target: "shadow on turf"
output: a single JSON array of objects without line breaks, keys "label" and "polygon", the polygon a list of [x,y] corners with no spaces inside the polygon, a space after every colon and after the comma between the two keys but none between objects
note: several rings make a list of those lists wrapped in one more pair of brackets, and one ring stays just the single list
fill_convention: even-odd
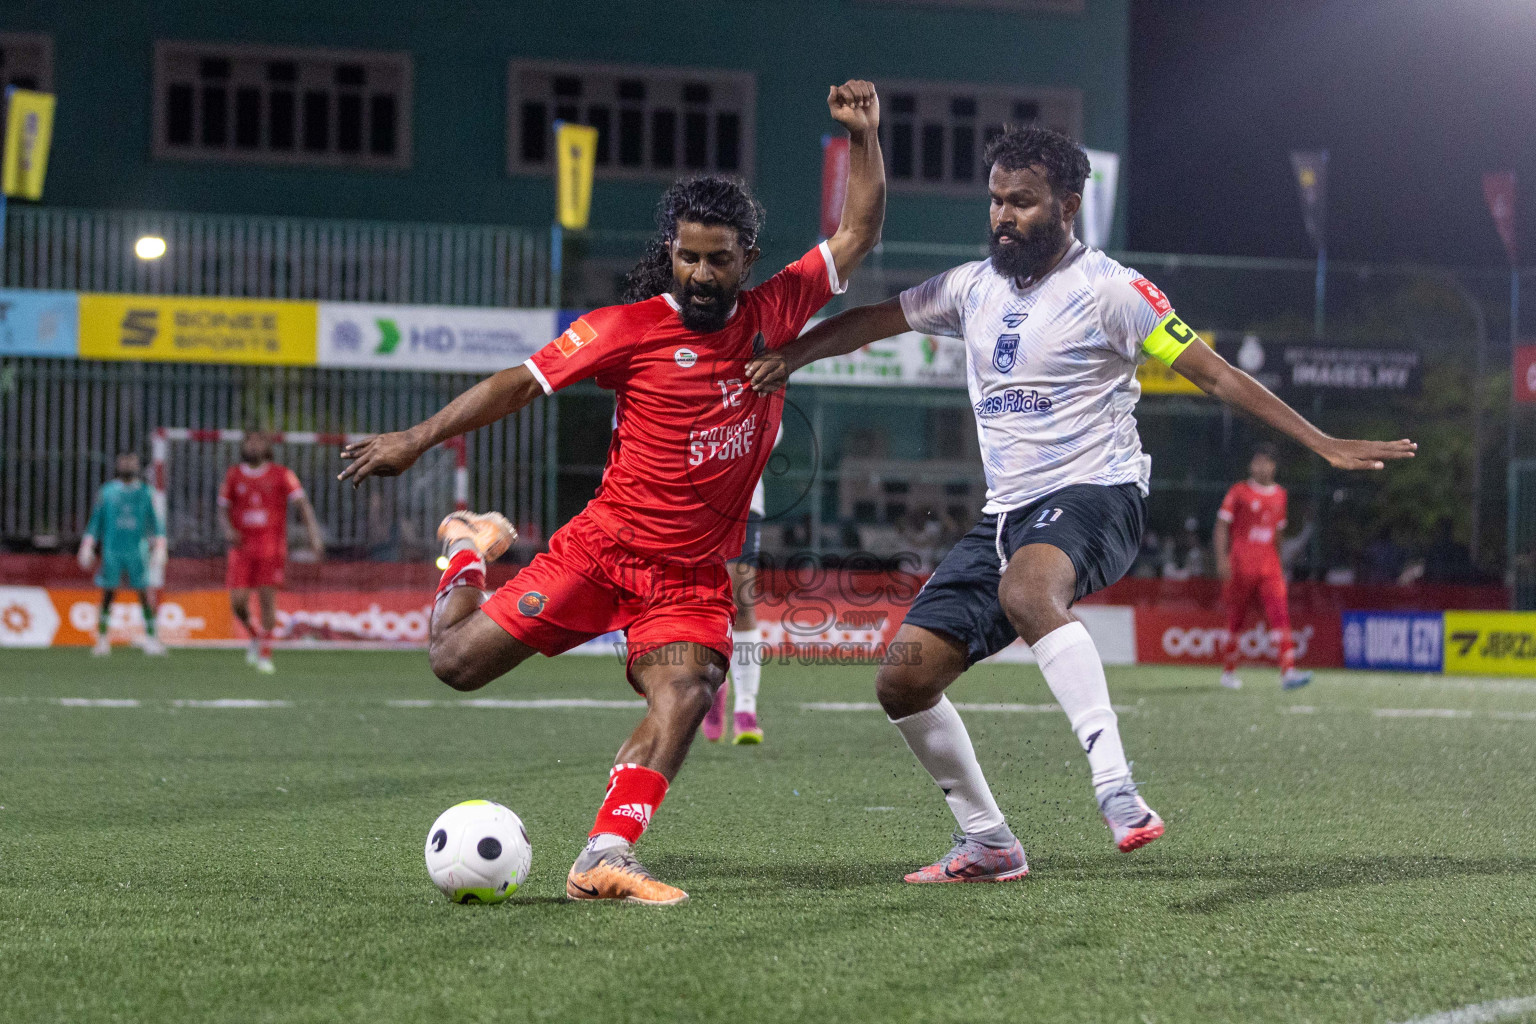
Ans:
[{"label": "shadow on turf", "polygon": [[1113,858],[1065,863],[1048,857],[1036,860],[1034,873],[1037,878],[1089,880],[1130,877],[1151,882],[1202,881],[1221,886],[1215,891],[1170,903],[1170,909],[1191,914],[1212,914],[1236,905],[1278,897],[1407,881],[1536,874],[1536,860],[1525,858],[1503,858],[1436,856],[1415,857],[1387,856],[1383,857],[1325,857],[1298,861],[1273,858],[1221,858],[1196,866],[1147,860],[1133,866]]},{"label": "shadow on turf", "polygon": [[875,886],[884,887],[900,882],[903,875],[921,865],[911,861],[889,862],[830,863],[823,861],[775,862],[744,867],[741,859],[703,855],[657,856],[653,862],[648,858],[647,863],[659,878],[716,878],[770,883],[784,889],[834,890]]}]

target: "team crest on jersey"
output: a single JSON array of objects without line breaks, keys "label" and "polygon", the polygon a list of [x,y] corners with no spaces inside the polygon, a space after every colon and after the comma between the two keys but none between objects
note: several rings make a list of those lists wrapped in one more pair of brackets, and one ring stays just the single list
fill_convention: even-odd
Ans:
[{"label": "team crest on jersey", "polygon": [[684,369],[692,367],[697,362],[697,354],[687,347],[677,349],[674,353],[674,359],[677,364]]},{"label": "team crest on jersey", "polygon": [[1013,333],[999,335],[995,345],[992,363],[998,373],[1008,373],[1015,365],[1021,335]]},{"label": "team crest on jersey", "polygon": [[1165,294],[1147,279],[1140,277],[1131,282],[1132,287],[1137,290],[1152,308],[1155,314],[1161,318],[1172,311],[1171,303]]},{"label": "team crest on jersey", "polygon": [[547,596],[535,591],[530,591],[523,594],[518,600],[517,605],[519,612],[527,617],[536,617],[542,613],[548,600]]}]

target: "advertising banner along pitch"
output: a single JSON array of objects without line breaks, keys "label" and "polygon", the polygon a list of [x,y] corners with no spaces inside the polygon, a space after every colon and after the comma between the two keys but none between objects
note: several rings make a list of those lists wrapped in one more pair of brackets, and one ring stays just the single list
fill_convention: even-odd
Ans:
[{"label": "advertising banner along pitch", "polygon": [[78,295],[73,292],[15,289],[0,290],[0,355],[18,355],[61,358],[75,358],[78,353]]},{"label": "advertising banner along pitch", "polygon": [[270,365],[315,365],[317,304],[310,302],[86,293],[79,295],[79,345],[81,358]]},{"label": "advertising banner along pitch", "polygon": [[327,303],[318,305],[318,363],[323,366],[491,373],[522,363],[557,335],[556,310]]}]

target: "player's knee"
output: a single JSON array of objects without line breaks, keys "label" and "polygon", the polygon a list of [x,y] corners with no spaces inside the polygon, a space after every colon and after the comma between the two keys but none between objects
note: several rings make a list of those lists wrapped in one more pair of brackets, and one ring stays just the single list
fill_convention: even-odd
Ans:
[{"label": "player's knee", "polygon": [[489,680],[469,651],[463,645],[447,641],[434,642],[429,649],[430,666],[435,676],[452,688],[462,692],[473,691],[485,685]]},{"label": "player's knee", "polygon": [[1017,633],[1028,643],[1032,644],[1053,630],[1069,617],[1069,600],[1054,580],[1029,574],[1021,574],[1017,578],[1005,580],[999,589],[999,600],[1005,614]]},{"label": "player's knee", "polygon": [[875,684],[877,700],[888,717],[894,719],[904,718],[931,707],[942,693],[947,681],[934,679],[920,671],[920,667],[897,660],[888,660],[877,669]]},{"label": "player's knee", "polygon": [[698,666],[679,667],[679,670],[651,683],[646,689],[653,707],[659,707],[685,718],[702,718],[708,712],[717,690],[724,680],[724,670],[712,663]]}]

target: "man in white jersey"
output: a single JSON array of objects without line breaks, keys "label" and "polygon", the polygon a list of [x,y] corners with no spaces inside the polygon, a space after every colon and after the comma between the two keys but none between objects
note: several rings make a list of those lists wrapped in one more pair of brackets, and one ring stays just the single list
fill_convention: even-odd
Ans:
[{"label": "man in white jersey", "polygon": [[1143,528],[1151,459],[1141,450],[1133,409],[1140,394],[1134,368],[1148,355],[1162,360],[1211,395],[1288,435],[1342,469],[1382,469],[1386,460],[1413,456],[1414,443],[1340,440],[1323,434],[1254,380],[1195,339],[1159,288],[1071,235],[1089,165],[1084,150],[1059,132],[1027,127],[1009,130],[989,144],[990,258],[945,272],[885,303],[848,310],[746,367],[758,391],[775,390],[798,367],[909,330],[960,337],[966,341],[968,382],[989,489],[981,521],[949,553],[915,600],[875,681],[880,704],[942,790],[959,826],[952,849],[935,863],[905,876],[908,882],[1004,881],[1028,874],[1026,857],[989,789],[962,721],[943,691],[969,667],[1021,637],[1031,645],[1042,673],[1087,755],[1098,804],[1118,849],[1129,852],[1162,836],[1165,823],[1139,796],[1125,757],[1100,658],[1086,630],[1070,611],[1073,602],[1120,579],[1136,557]]}]

